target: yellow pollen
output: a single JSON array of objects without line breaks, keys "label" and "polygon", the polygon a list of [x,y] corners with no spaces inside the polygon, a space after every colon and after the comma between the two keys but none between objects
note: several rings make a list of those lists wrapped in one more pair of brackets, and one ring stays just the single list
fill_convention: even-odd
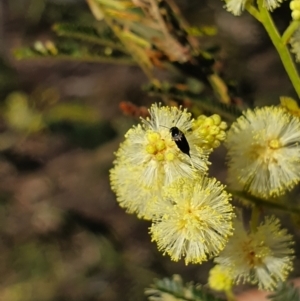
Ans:
[{"label": "yellow pollen", "polygon": [[159,161],[163,161],[164,159],[164,155],[161,153],[157,153],[155,156],[156,160]]},{"label": "yellow pollen", "polygon": [[157,150],[155,146],[151,144],[147,144],[146,147],[146,152],[150,154],[155,154]]},{"label": "yellow pollen", "polygon": [[164,141],[162,140],[158,140],[156,143],[156,147],[158,151],[161,151],[165,149],[166,147],[166,145]]},{"label": "yellow pollen", "polygon": [[207,117],[205,121],[203,123],[204,126],[208,127],[214,125],[214,121],[211,117]]},{"label": "yellow pollen", "polygon": [[271,139],[273,140],[269,141],[269,147],[272,149],[277,149],[281,147],[281,144],[279,140],[277,139]]},{"label": "yellow pollen", "polygon": [[228,127],[226,122],[222,121],[219,127],[220,127],[221,130],[226,130],[227,128]]},{"label": "yellow pollen", "polygon": [[224,140],[226,137],[226,133],[223,131],[221,131],[217,136],[216,134],[216,139],[220,140]]},{"label": "yellow pollen", "polygon": [[213,119],[215,125],[219,125],[221,122],[221,117],[219,115],[215,114],[210,117]]},{"label": "yellow pollen", "polygon": [[210,131],[206,128],[202,128],[199,130],[200,134],[205,135],[207,135],[209,132]]},{"label": "yellow pollen", "polygon": [[209,275],[208,282],[210,287],[215,290],[220,291],[230,291],[232,287],[233,283],[232,277],[231,276],[231,272],[228,268],[217,265],[215,267],[210,270]]},{"label": "yellow pollen", "polygon": [[175,157],[174,153],[170,152],[169,152],[165,154],[165,159],[168,161],[172,161],[176,158]]},{"label": "yellow pollen", "polygon": [[215,140],[213,136],[211,135],[207,135],[205,138],[206,141],[210,143],[211,143]]},{"label": "yellow pollen", "polygon": [[158,142],[156,141],[160,139],[160,134],[155,132],[150,132],[152,133],[148,133],[147,136],[148,141],[153,143],[154,142]]},{"label": "yellow pollen", "polygon": [[220,131],[218,126],[214,125],[212,126],[211,126],[210,130],[210,134],[213,135],[217,135],[219,132]]},{"label": "yellow pollen", "polygon": [[217,140],[215,140],[214,142],[213,140],[212,147],[214,148],[218,148],[219,147],[221,143]]}]

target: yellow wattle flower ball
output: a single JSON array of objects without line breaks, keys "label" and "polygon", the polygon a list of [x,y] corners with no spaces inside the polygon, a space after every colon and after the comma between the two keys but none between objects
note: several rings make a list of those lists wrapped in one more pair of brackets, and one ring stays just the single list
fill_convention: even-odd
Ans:
[{"label": "yellow wattle flower ball", "polygon": [[227,133],[227,137],[225,144],[228,150],[228,180],[231,185],[237,189],[242,189],[258,197],[267,198],[284,194],[287,190],[292,189],[300,180],[300,120],[289,113],[284,109],[280,107],[264,107],[245,111],[242,116],[235,121]]},{"label": "yellow wattle flower ball", "polygon": [[156,215],[152,220],[153,222],[150,231],[152,238],[158,245],[158,249],[169,255],[173,261],[178,261],[183,257],[186,264],[191,263],[201,263],[218,254],[225,246],[229,237],[232,233],[232,226],[233,208],[230,203],[231,195],[227,193],[222,185],[214,179],[205,177],[199,177],[194,179],[183,178],[164,188],[162,197],[164,201],[160,203],[155,209]]},{"label": "yellow wattle flower ball", "polygon": [[151,187],[145,186],[147,185],[141,183],[140,178],[141,174],[143,174],[144,170],[143,166],[138,165],[134,167],[123,162],[118,161],[115,165],[113,169],[110,170],[110,181],[112,190],[116,193],[117,200],[120,206],[125,209],[129,213],[133,213],[137,214],[138,218],[149,220],[152,218],[155,213],[153,207],[161,198],[161,185],[159,185],[159,181]]},{"label": "yellow wattle flower ball", "polygon": [[257,284],[259,289],[264,290],[274,290],[280,282],[285,282],[289,273],[293,268],[294,250],[291,248],[294,243],[292,237],[286,230],[281,228],[279,219],[272,216],[267,218],[259,225],[254,233],[246,231],[240,220],[236,220],[234,224],[235,231],[233,235],[229,240],[225,248],[214,261],[221,266],[230,270],[235,284],[246,283]]},{"label": "yellow wattle flower ball", "polygon": [[233,280],[230,269],[224,266],[219,265],[215,265],[209,272],[208,283],[211,288],[217,291],[231,291],[233,284]]},{"label": "yellow wattle flower ball", "polygon": [[[163,203],[160,197],[162,188],[183,177],[192,179],[199,174],[205,174],[208,169],[208,154],[212,150],[201,148],[202,138],[197,136],[192,130],[192,121],[191,114],[181,108],[173,107],[168,107],[155,104],[149,109],[150,118],[142,119],[141,124],[133,127],[126,133],[125,140],[120,146],[116,153],[116,158],[114,162],[114,166],[110,171],[110,177],[111,187],[117,196],[117,200],[121,206],[131,213],[136,213],[140,218],[151,219],[156,213],[152,209],[154,205]],[[189,155],[181,150],[175,142],[170,129],[175,126],[183,133],[189,147]]]}]

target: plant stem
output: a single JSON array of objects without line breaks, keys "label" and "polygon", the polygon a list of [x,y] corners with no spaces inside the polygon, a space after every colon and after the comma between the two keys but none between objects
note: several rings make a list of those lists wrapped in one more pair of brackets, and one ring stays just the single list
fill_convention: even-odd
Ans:
[{"label": "plant stem", "polygon": [[260,207],[265,207],[280,210],[284,212],[292,213],[300,215],[300,207],[292,206],[291,206],[287,204],[280,203],[279,201],[270,201],[262,199],[259,198],[246,193],[247,192],[232,190],[227,188],[228,193],[229,192],[233,195],[240,198],[245,199],[254,204],[259,206]]},{"label": "plant stem", "polygon": [[255,18],[260,22],[261,22],[261,19],[259,11],[253,6],[250,4],[246,6],[246,10]]},{"label": "plant stem", "polygon": [[282,42],[286,45],[289,41],[291,37],[297,28],[299,27],[300,23],[299,21],[294,21],[292,22],[291,22],[287,29],[285,31],[282,36]]},{"label": "plant stem", "polygon": [[290,53],[286,45],[284,44],[282,39],[277,30],[268,10],[263,6],[263,0],[258,0],[258,7],[260,12],[261,22],[267,32],[273,43],[280,57],[286,71],[294,87],[299,98],[300,98],[300,80],[299,75],[293,61]]}]

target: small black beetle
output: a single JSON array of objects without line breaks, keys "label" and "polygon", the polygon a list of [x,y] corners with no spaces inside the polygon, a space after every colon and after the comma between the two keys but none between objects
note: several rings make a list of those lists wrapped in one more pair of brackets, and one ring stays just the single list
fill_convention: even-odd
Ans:
[{"label": "small black beetle", "polygon": [[190,148],[187,140],[185,136],[181,130],[180,130],[176,127],[171,127],[170,130],[171,136],[172,134],[172,139],[176,144],[179,149],[184,153],[188,155],[190,158]]}]

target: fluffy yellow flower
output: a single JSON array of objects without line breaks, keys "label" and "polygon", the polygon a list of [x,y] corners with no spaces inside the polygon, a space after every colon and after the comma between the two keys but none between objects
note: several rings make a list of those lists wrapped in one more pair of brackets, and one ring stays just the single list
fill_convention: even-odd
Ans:
[{"label": "fluffy yellow flower", "polygon": [[288,112],[293,115],[297,117],[300,117],[300,109],[297,102],[293,98],[284,96],[283,96],[281,97],[280,98],[280,103],[281,107],[285,109]]},{"label": "fluffy yellow flower", "polygon": [[[146,119],[142,119],[142,124],[134,127],[129,130],[125,136],[125,140],[120,146],[116,154],[115,166],[110,172],[111,185],[114,191],[117,195],[117,199],[121,206],[127,209],[128,211],[137,213],[139,217],[149,219],[152,215],[150,208],[152,204],[159,200],[160,191],[164,185],[168,185],[174,181],[183,177],[187,177],[191,179],[199,173],[206,173],[208,166],[208,155],[211,150],[201,148],[202,139],[193,133],[191,129],[192,125],[191,114],[184,110],[179,109],[175,107],[167,107],[161,106],[154,104],[150,110],[150,118]],[[173,139],[169,128],[176,126],[184,135],[189,146],[189,155],[181,151]]]},{"label": "fluffy yellow flower", "polygon": [[143,171],[143,167],[138,165],[134,167],[124,164],[117,164],[110,172],[110,178],[111,186],[112,190],[116,193],[118,204],[123,208],[125,208],[128,213],[136,213],[138,217],[143,219],[150,220],[156,212],[152,210],[155,203],[159,206],[158,201],[161,201],[161,185],[158,185],[159,181],[157,181],[156,185],[149,187],[141,184],[140,178]]},{"label": "fluffy yellow flower", "polygon": [[286,190],[294,187],[300,180],[300,120],[279,107],[264,107],[253,110],[248,110],[232,124],[231,128],[227,133],[227,139],[225,143],[228,149],[229,181],[232,185],[245,190],[254,195],[266,198],[283,194]]},{"label": "fluffy yellow flower", "polygon": [[267,8],[266,9],[269,11],[273,11],[275,8],[279,7],[284,0],[264,0],[263,6]]},{"label": "fluffy yellow flower", "polygon": [[161,216],[154,218],[150,231],[153,241],[156,241],[159,249],[170,255],[172,260],[177,261],[183,257],[185,258],[185,263],[201,263],[218,254],[224,247],[228,239],[232,232],[232,223],[233,209],[230,203],[231,196],[224,190],[224,186],[214,179],[203,177],[194,180],[188,179],[180,179],[164,189],[163,195],[165,202],[161,204],[157,211]]},{"label": "fluffy yellow flower", "polygon": [[[238,16],[245,10],[247,4],[252,5],[252,2],[254,1],[248,0],[225,0],[226,4],[225,6],[227,10],[228,11],[232,13],[233,15]],[[268,11],[272,11],[276,8],[280,6],[283,1],[284,0],[265,0],[263,1],[263,5]]]},{"label": "fluffy yellow flower", "polygon": [[233,15],[237,16],[242,15],[240,14],[244,11],[246,4],[250,1],[248,0],[225,0],[226,2],[226,6],[227,11],[231,12]]},{"label": "fluffy yellow flower", "polygon": [[208,283],[211,288],[218,291],[230,291],[233,285],[233,277],[232,272],[229,267],[219,265],[215,265],[209,272]]},{"label": "fluffy yellow flower", "polygon": [[222,121],[220,115],[215,114],[209,117],[204,115],[200,115],[197,119],[193,121],[192,126],[193,132],[197,135],[203,140],[200,146],[209,149],[216,148],[220,146],[221,142],[225,140],[226,136],[225,130],[227,129],[227,124],[223,121]]},{"label": "fluffy yellow flower", "polygon": [[277,287],[278,283],[285,280],[293,267],[292,263],[294,250],[290,248],[293,243],[291,235],[287,234],[286,230],[280,228],[280,222],[277,218],[273,217],[266,217],[264,222],[259,225],[255,233],[248,233],[244,228],[241,221],[237,220],[235,224],[235,231],[233,235],[229,240],[225,248],[214,261],[220,265],[229,268],[233,272],[235,283],[246,282],[254,284],[258,284],[259,289],[268,290],[272,290]]},{"label": "fluffy yellow flower", "polygon": [[[143,171],[140,176],[145,185],[150,187],[158,180],[163,179],[163,185],[168,184],[181,177],[193,177],[195,170],[205,173],[208,168],[208,155],[210,150],[203,150],[200,146],[202,140],[190,131],[192,126],[191,114],[184,110],[179,109],[175,107],[165,107],[154,104],[149,111],[151,116],[149,119],[142,119],[142,124],[130,129],[125,136],[126,140],[120,147],[116,154],[117,158],[117,162],[125,162],[132,166],[143,165]],[[173,140],[169,129],[175,125],[185,136],[190,148],[190,156],[182,152]]]}]

